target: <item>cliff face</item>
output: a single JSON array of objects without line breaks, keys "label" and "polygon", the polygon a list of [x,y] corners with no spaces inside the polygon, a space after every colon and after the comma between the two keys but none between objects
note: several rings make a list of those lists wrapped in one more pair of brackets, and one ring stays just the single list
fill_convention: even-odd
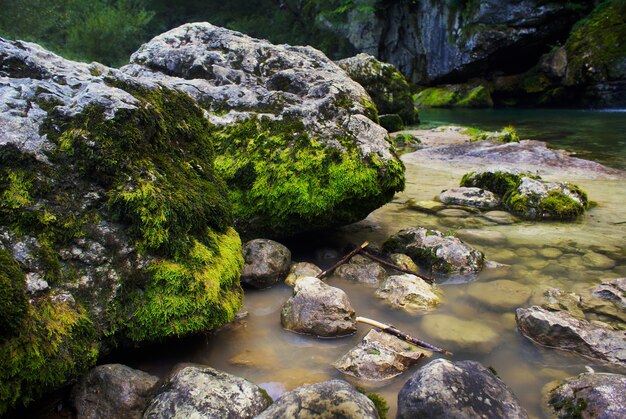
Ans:
[{"label": "cliff face", "polygon": [[344,34],[356,48],[395,65],[416,84],[432,84],[464,81],[472,77],[501,73],[520,73],[532,67],[543,53],[548,52],[553,44],[564,41],[573,24],[590,11],[594,5],[581,1],[509,0],[460,0],[456,1],[426,0],[382,0],[375,14],[366,15],[356,11],[348,14],[345,27],[338,30]]}]

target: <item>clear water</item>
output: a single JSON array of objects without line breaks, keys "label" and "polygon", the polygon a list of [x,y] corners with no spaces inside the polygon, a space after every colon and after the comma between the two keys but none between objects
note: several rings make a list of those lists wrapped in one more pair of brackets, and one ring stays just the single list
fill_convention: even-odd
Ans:
[{"label": "clear water", "polygon": [[[480,300],[471,295],[472,284],[443,285],[444,298],[441,307],[428,314],[411,314],[390,308],[373,296],[375,288],[331,277],[327,282],[346,291],[358,315],[390,323],[402,330],[454,352],[453,360],[475,360],[494,368],[502,379],[514,392],[532,417],[546,417],[542,407],[542,388],[551,381],[584,372],[587,365],[600,372],[612,370],[570,353],[539,347],[521,335],[517,330],[514,317],[515,307],[540,303],[544,289],[555,287],[568,291],[583,292],[603,280],[626,276],[626,189],[622,180],[566,179],[582,186],[598,205],[577,221],[569,223],[545,222],[541,223],[521,222],[510,225],[497,225],[478,215],[459,217],[442,217],[413,210],[405,202],[431,200],[443,189],[456,186],[466,167],[434,164],[407,164],[407,188],[389,204],[371,214],[365,221],[336,232],[299,239],[286,243],[293,251],[293,260],[313,262],[324,268],[329,266],[343,253],[345,245],[366,240],[378,244],[402,228],[420,226],[455,232],[466,228],[492,231],[501,236],[499,243],[493,245],[467,241],[484,252],[488,259],[510,264],[510,270],[500,275],[480,274],[475,283],[485,283],[498,279],[508,279],[528,287],[529,298],[521,304],[512,300],[512,296],[495,292]],[[335,370],[331,364],[360,341],[370,328],[359,324],[357,335],[339,339],[318,339],[285,331],[280,325],[280,308],[291,294],[291,289],[281,284],[268,290],[246,290],[245,307],[249,314],[245,320],[212,335],[186,339],[134,353],[125,361],[135,367],[163,376],[177,362],[195,362],[209,365],[246,378],[262,386],[274,397],[303,384],[317,382],[332,378],[342,378],[384,396],[391,406],[389,417],[395,417],[397,393],[413,372],[430,360],[425,360],[398,377],[382,383],[359,382]],[[608,164],[623,168],[626,158],[624,129],[625,113],[610,114],[595,111],[522,111],[422,112],[422,118],[433,124],[444,123],[470,124],[489,129],[512,123],[525,135],[548,140],[556,146],[568,146]],[[605,266],[589,266],[582,257],[591,252],[603,254],[612,261]],[[483,335],[486,327],[495,336],[477,345],[466,339],[473,334]],[[459,320],[470,322],[460,332],[455,323]],[[600,135],[602,126],[611,134]],[[436,317],[438,328],[430,327]]]}]

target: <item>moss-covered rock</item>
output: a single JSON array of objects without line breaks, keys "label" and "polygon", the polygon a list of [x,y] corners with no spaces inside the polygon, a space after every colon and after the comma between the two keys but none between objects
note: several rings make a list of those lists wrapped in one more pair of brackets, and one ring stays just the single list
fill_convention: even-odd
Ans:
[{"label": "moss-covered rock", "polygon": [[482,108],[492,108],[494,104],[490,94],[490,88],[485,84],[461,84],[459,85],[442,85],[434,87],[425,88],[417,93],[414,98],[415,104],[419,107],[442,107],[446,108],[455,107]]},{"label": "moss-covered rock", "polygon": [[381,126],[390,132],[396,132],[404,129],[404,124],[401,118],[398,114],[385,114],[379,116],[379,121]]},{"label": "moss-covered rock", "polygon": [[[243,265],[240,238],[233,228],[231,206],[224,181],[215,173],[213,143],[217,134],[198,106],[185,94],[154,83],[140,81],[105,67],[67,61],[33,44],[0,40],[0,76],[7,82],[0,84],[0,128],[0,277],[3,281],[1,298],[13,298],[13,305],[2,305],[10,334],[3,331],[0,346],[0,414],[13,406],[23,404],[63,384],[93,366],[99,354],[116,344],[137,344],[214,329],[233,319],[243,302],[239,278]],[[43,279],[50,287],[36,289],[25,284],[24,276]],[[38,78],[24,78],[24,66]],[[23,303],[27,291],[30,303]]]},{"label": "moss-covered rock", "polygon": [[404,123],[408,125],[419,122],[418,113],[413,103],[411,89],[409,84],[404,76],[395,66],[380,61],[370,55],[363,53],[356,56],[338,61],[337,64],[347,72],[351,78],[363,86],[370,95],[380,114],[398,114]]},{"label": "moss-covered rock", "polygon": [[396,156],[385,130],[377,125],[377,115],[368,93],[322,53],[309,47],[279,46],[205,23],[184,25],[154,38],[132,56],[130,65],[121,69],[124,73],[161,83],[187,93],[207,111],[210,121],[216,125],[216,170],[227,182],[237,230],[248,237],[280,237],[355,222],[391,199],[395,192],[404,188],[403,165]]}]

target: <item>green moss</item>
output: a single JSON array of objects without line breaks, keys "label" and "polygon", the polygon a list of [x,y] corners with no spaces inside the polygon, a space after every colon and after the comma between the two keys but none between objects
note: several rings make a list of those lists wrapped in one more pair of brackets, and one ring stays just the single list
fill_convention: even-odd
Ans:
[{"label": "green moss", "polygon": [[310,230],[345,224],[364,218],[369,212],[389,201],[396,191],[404,189],[404,168],[401,162],[395,159],[384,163],[374,155],[364,159],[351,138],[337,138],[343,150],[326,146],[306,133],[301,122],[297,120],[273,121],[266,118],[253,118],[225,128],[219,133],[216,148],[218,155],[215,161],[216,170],[227,182],[238,230],[246,233],[287,235],[303,230],[303,226]]},{"label": "green moss", "polygon": [[95,364],[99,349],[96,343],[96,334],[92,323],[87,314],[80,306],[67,302],[55,301],[51,297],[36,302],[31,306],[18,334],[0,345],[0,413],[17,404],[25,404],[43,394],[84,373]]},{"label": "green moss", "polygon": [[484,131],[478,128],[472,127],[468,127],[461,131],[462,134],[469,135],[471,142],[482,141],[486,140],[491,141],[507,143],[512,142],[519,142],[520,139],[515,128],[509,125],[505,127],[500,131],[491,132],[489,131]]},{"label": "green moss", "polygon": [[557,413],[559,417],[563,417],[575,419],[581,419],[588,416],[585,412],[588,406],[588,403],[585,399],[579,398],[572,399],[558,396],[553,396],[549,402]]},{"label": "green moss", "polygon": [[148,341],[157,340],[170,336],[180,336],[216,328],[232,320],[242,304],[243,294],[239,284],[239,276],[243,266],[243,258],[241,252],[241,242],[235,230],[231,228],[222,234],[206,232],[212,243],[210,247],[196,240],[188,254],[174,259],[160,259],[153,262],[148,269],[149,277],[143,288],[134,290],[122,301],[127,315],[115,314],[122,323],[118,325],[125,335],[136,341]]},{"label": "green moss", "polygon": [[480,85],[473,88],[463,95],[455,104],[455,106],[460,107],[481,108],[486,107],[488,108],[493,107],[493,101],[490,94],[490,89],[482,85]]},{"label": "green moss", "polygon": [[386,114],[379,116],[380,125],[388,131],[391,132],[396,132],[404,129],[404,124],[401,117],[396,114]]},{"label": "green moss", "polygon": [[508,192],[517,188],[522,177],[538,178],[538,176],[528,174],[514,173],[503,171],[488,171],[478,173],[472,172],[465,174],[460,181],[460,187],[476,187],[488,190],[501,196],[502,198]]},{"label": "green moss", "polygon": [[493,101],[491,97],[491,89],[486,85],[461,84],[459,85],[445,85],[434,87],[430,87],[420,91],[414,98],[415,104],[420,107],[457,107],[488,108],[493,107]]},{"label": "green moss", "polygon": [[415,97],[415,105],[422,107],[451,107],[455,105],[458,99],[458,95],[455,91],[444,88],[436,87],[430,87],[432,88],[427,88],[419,92]]},{"label": "green moss", "polygon": [[357,391],[363,394],[370,399],[373,403],[378,413],[379,419],[386,419],[388,416],[389,406],[385,399],[380,394],[374,393],[368,393],[364,388],[360,387],[356,387]]},{"label": "green moss", "polygon": [[25,293],[25,280],[24,275],[19,266],[7,251],[0,249],[0,342],[18,333],[27,311],[28,305]]}]

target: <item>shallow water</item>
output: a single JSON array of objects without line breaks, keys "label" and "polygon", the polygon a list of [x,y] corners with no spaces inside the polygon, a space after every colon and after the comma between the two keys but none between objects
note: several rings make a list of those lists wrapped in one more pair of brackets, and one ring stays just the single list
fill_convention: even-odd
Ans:
[{"label": "shallow water", "polygon": [[[520,221],[510,225],[499,225],[478,214],[447,217],[416,211],[406,201],[430,201],[443,189],[456,186],[465,169],[434,162],[427,166],[407,163],[407,188],[389,204],[371,214],[366,220],[329,235],[297,239],[287,244],[293,251],[293,261],[310,261],[324,268],[329,266],[342,255],[347,244],[365,241],[380,244],[390,235],[405,227],[422,226],[463,235],[463,229],[491,230],[494,243],[470,237],[465,241],[483,251],[488,259],[512,265],[507,272],[484,271],[471,283],[443,284],[443,304],[430,313],[409,313],[389,308],[373,296],[375,288],[332,277],[327,282],[346,291],[358,315],[389,323],[408,333],[454,352],[453,360],[475,360],[493,368],[517,396],[532,417],[545,417],[541,400],[542,388],[551,381],[584,372],[589,365],[596,371],[612,371],[606,367],[573,354],[540,347],[523,337],[517,330],[514,317],[515,307],[538,304],[545,289],[555,287],[580,293],[606,279],[626,276],[626,191],[623,180],[565,179],[581,186],[598,205],[577,221],[569,223]],[[198,362],[241,376],[263,386],[273,398],[302,384],[318,382],[331,378],[342,378],[384,396],[391,407],[388,417],[395,417],[397,393],[413,372],[436,356],[422,361],[402,375],[382,383],[360,382],[335,370],[331,364],[360,341],[370,328],[359,324],[357,335],[339,339],[318,339],[285,331],[280,326],[280,308],[291,294],[292,289],[282,284],[267,290],[246,290],[245,307],[249,314],[246,319],[210,336],[186,339],[133,355],[126,361],[132,366],[163,376],[177,362]],[[496,289],[483,290],[475,286],[501,279],[511,280],[525,287],[521,294],[501,293]],[[584,256],[598,253],[604,256],[594,267]]]}]

